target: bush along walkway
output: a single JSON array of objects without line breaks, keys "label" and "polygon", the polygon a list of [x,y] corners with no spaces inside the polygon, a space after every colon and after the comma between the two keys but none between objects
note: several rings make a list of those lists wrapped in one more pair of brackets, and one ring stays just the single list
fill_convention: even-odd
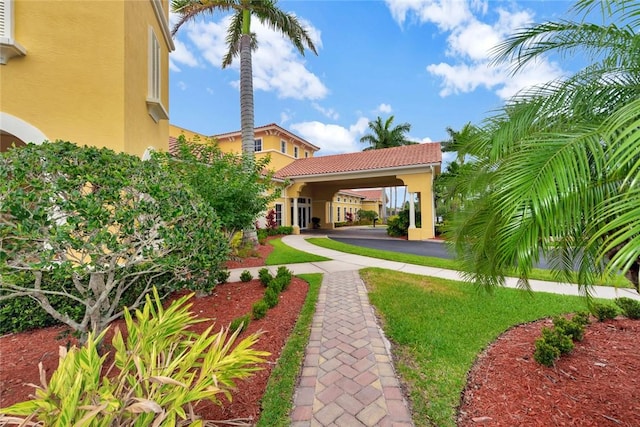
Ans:
[{"label": "bush along walkway", "polygon": [[322,284],[299,382],[294,397],[294,408],[291,414],[291,425],[295,427],[310,426],[414,426],[391,360],[388,343],[377,323],[369,302],[365,286],[356,270],[326,273]]}]

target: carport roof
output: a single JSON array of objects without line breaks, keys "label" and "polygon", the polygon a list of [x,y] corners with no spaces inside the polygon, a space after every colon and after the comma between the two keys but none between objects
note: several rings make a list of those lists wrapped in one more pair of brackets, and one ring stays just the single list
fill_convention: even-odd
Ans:
[{"label": "carport roof", "polygon": [[441,164],[442,158],[441,147],[440,143],[423,143],[397,147],[343,154],[305,158],[296,160],[275,173],[276,178],[283,178],[309,176],[327,174],[376,170],[412,166]]}]

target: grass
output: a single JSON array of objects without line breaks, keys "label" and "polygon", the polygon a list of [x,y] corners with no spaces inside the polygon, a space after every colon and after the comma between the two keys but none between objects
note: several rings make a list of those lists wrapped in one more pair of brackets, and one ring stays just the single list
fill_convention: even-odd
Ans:
[{"label": "grass", "polygon": [[394,350],[397,360],[396,367],[408,386],[414,412],[414,421],[417,426],[455,426],[455,416],[461,393],[466,383],[466,375],[478,354],[499,335],[511,326],[554,315],[587,309],[585,298],[541,293],[532,294],[521,290],[500,288],[489,294],[469,284],[375,268],[369,268],[361,271],[361,276],[368,286],[370,300],[382,315],[386,335],[395,343]]},{"label": "grass", "polygon": [[307,253],[290,247],[284,244],[281,239],[275,239],[268,242],[270,245],[274,246],[274,250],[269,255],[265,261],[265,265],[275,265],[312,262],[326,261],[330,259],[324,257]]},{"label": "grass", "polygon": [[297,322],[270,376],[265,393],[262,399],[262,411],[257,424],[258,427],[286,426],[290,425],[289,413],[297,378],[304,356],[309,337],[316,304],[322,279],[322,274],[308,274],[296,276],[309,282],[309,290]]},{"label": "grass", "polygon": [[[401,253],[357,246],[335,241],[328,238],[308,238],[307,242],[326,248],[336,250],[342,252],[410,264],[454,270],[461,270],[461,263],[455,260]],[[537,269],[533,269],[529,278],[533,280],[553,281],[555,282],[560,281],[551,270]],[[633,286],[624,276],[619,275],[609,281],[598,283],[598,285],[618,287],[621,288],[632,288]]]}]

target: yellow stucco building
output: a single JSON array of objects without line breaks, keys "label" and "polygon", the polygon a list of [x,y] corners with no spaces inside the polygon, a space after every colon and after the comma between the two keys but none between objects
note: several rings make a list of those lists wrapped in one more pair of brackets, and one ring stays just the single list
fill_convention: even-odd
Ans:
[{"label": "yellow stucco building", "polygon": [[36,1],[30,0],[0,0],[0,150],[6,150],[11,144],[40,143],[44,140],[67,140],[77,144],[104,147],[140,156],[149,148],[168,150],[169,125],[168,120],[168,55],[174,48],[168,25],[169,0],[85,1],[59,0]]},{"label": "yellow stucco building", "polygon": [[[255,128],[255,154],[257,158],[268,155],[272,158],[269,166],[275,173],[275,179],[286,184],[280,198],[273,203],[277,224],[294,226],[294,232],[313,227],[312,218],[318,218],[320,227],[324,229],[334,229],[335,223],[347,222],[347,214],[356,216],[359,210],[375,210],[380,218],[384,218],[384,207],[387,201],[383,187],[406,186],[411,200],[418,199],[418,210],[410,203],[410,215],[409,240],[420,240],[434,238],[435,215],[433,191],[433,180],[440,171],[441,161],[441,148],[439,143],[430,143],[328,156],[317,156],[318,147],[281,127],[275,123]],[[171,137],[170,148],[174,147],[175,139],[182,134],[189,139],[196,138],[213,138],[224,152],[241,153],[241,136],[240,131],[208,136],[172,125],[170,129]],[[416,215],[419,211],[421,227],[417,227]]]}]

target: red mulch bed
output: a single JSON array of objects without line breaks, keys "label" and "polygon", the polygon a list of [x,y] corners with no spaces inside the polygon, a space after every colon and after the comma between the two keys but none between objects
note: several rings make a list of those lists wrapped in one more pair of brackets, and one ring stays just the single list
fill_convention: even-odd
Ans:
[{"label": "red mulch bed", "polygon": [[536,363],[532,356],[542,327],[553,325],[549,319],[515,327],[505,333],[482,353],[470,373],[466,389],[463,394],[458,423],[459,427],[481,426],[502,427],[525,426],[565,426],[602,427],[615,426],[640,427],[640,321],[619,318],[614,320],[593,323],[587,327],[583,341],[577,343],[573,351],[558,360],[555,367],[548,368]]},{"label": "red mulch bed", "polygon": [[[259,330],[264,332],[255,348],[272,353],[267,363],[263,364],[263,370],[257,372],[248,379],[237,383],[231,404],[222,396],[223,406],[217,406],[207,402],[200,404],[197,412],[205,419],[213,420],[250,419],[255,423],[260,414],[260,400],[264,392],[270,373],[278,358],[284,345],[294,326],[308,291],[308,284],[300,279],[294,278],[288,289],[281,294],[281,302],[267,313],[266,317],[260,320],[252,320],[248,329],[240,335],[240,339]],[[67,329],[64,327],[53,327],[16,334],[11,334],[0,337],[0,407],[5,407],[17,402],[26,400],[33,390],[29,383],[39,384],[38,362],[42,361],[48,378],[58,365],[58,347],[66,345],[69,339],[59,337]],[[198,316],[210,319],[217,325],[225,328],[234,318],[251,312],[251,305],[262,297],[265,289],[258,279],[245,283],[229,283],[217,286],[211,296],[190,299],[192,306],[190,310]],[[239,267],[252,267],[264,265],[263,259],[274,248],[270,245],[258,247],[256,257],[243,261],[237,262]],[[197,327],[203,330],[212,323],[204,322]],[[233,264],[228,268],[237,268]],[[182,295],[178,293],[172,299]]]}]

